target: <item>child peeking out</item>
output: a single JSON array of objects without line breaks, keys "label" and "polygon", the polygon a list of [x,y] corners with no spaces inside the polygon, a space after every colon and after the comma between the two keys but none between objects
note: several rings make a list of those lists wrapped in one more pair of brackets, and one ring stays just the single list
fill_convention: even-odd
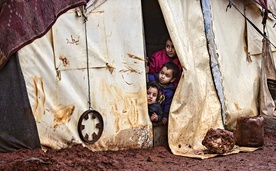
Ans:
[{"label": "child peeking out", "polygon": [[147,83],[147,94],[148,110],[151,122],[160,122],[162,119],[162,114],[163,114],[161,106],[159,102],[158,103],[158,99],[160,91],[160,86],[154,81],[152,81]]},{"label": "child peeking out", "polygon": [[172,62],[166,62],[162,67],[159,73],[157,74],[148,74],[148,77],[149,81],[154,81],[160,86],[162,95],[161,95],[159,99],[162,109],[163,113],[163,117],[161,122],[166,125],[168,121],[168,117],[172,100],[174,95],[175,89],[175,85],[174,87],[173,83],[178,75],[179,69],[178,71],[178,66]]},{"label": "child peeking out", "polygon": [[148,65],[150,65],[146,67],[146,72],[150,74],[152,74],[159,73],[163,65],[168,62],[172,62],[177,65],[178,69],[178,73],[173,83],[174,86],[177,87],[179,81],[181,76],[182,70],[182,68],[172,41],[171,38],[167,38],[166,42],[165,43],[165,47],[161,50],[154,53],[152,55],[148,60]]}]

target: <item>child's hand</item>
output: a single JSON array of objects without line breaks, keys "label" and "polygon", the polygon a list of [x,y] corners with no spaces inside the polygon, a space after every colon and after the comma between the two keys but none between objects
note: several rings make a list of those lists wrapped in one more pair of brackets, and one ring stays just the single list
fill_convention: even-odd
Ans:
[{"label": "child's hand", "polygon": [[148,64],[149,61],[147,56],[145,59],[145,70],[147,75],[149,72],[149,64],[148,66],[149,62]]},{"label": "child's hand", "polygon": [[151,117],[151,121],[158,121],[158,117],[156,113],[153,113]]},{"label": "child's hand", "polygon": [[167,118],[163,118],[162,121],[163,124],[167,124],[168,120]]}]

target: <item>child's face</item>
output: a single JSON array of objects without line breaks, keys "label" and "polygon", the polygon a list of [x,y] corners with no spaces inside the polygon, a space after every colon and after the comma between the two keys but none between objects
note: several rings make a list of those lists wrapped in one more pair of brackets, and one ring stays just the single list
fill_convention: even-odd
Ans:
[{"label": "child's face", "polygon": [[166,69],[168,68],[164,66],[159,73],[159,82],[163,85],[169,84],[169,83],[174,81],[175,79],[173,76],[173,70],[171,69]]},{"label": "child's face", "polygon": [[166,54],[170,57],[175,57],[176,56],[176,52],[173,44],[172,41],[168,40],[167,39],[165,47],[166,51]]},{"label": "child's face", "polygon": [[155,103],[158,96],[158,89],[155,87],[150,87],[147,91],[147,98],[148,104],[152,104]]}]

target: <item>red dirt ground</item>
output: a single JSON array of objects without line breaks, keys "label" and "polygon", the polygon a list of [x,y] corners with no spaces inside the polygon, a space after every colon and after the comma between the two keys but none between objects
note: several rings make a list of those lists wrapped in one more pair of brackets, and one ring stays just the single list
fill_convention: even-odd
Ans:
[{"label": "red dirt ground", "polygon": [[93,152],[81,146],[76,146],[58,151],[50,150],[44,153],[41,149],[31,150],[23,149],[10,153],[0,153],[0,170],[10,171],[19,170],[17,171],[30,170],[48,170],[52,171],[57,170],[75,171],[98,170],[183,170],[187,171],[216,170],[224,171],[229,170],[236,170],[240,171],[247,170],[265,171],[272,170],[276,170],[276,134],[265,133],[265,145],[256,151],[247,153],[241,153],[224,156],[218,156],[213,158],[201,160],[202,159],[196,159],[173,155],[167,147],[157,147],[150,149],[119,151]]}]

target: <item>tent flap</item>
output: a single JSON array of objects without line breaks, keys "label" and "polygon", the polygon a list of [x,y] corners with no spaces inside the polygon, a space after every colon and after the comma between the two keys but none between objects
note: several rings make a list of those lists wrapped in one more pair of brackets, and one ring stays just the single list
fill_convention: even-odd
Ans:
[{"label": "tent flap", "polygon": [[37,129],[36,124],[31,108],[28,97],[24,79],[22,73],[18,59],[18,55],[14,55],[12,59],[8,62],[5,68],[1,70],[0,79],[0,85],[1,93],[0,100],[1,112],[0,123],[0,152],[9,152],[17,150],[22,148],[26,148],[31,149],[40,148],[40,142]]},{"label": "tent flap", "polygon": [[177,52],[180,61],[183,67],[184,65],[184,70],[174,97],[169,118],[168,135],[169,146],[174,154],[185,156],[202,157],[199,152],[205,148],[201,143],[207,131],[211,128],[223,128],[221,113],[221,107],[215,88],[212,78],[208,51],[206,48],[206,39],[200,1],[180,1],[159,0],[162,12],[171,37]]},{"label": "tent flap", "polygon": [[44,1],[30,0],[28,1],[5,1],[3,4],[0,15],[0,25],[1,29],[0,40],[0,69],[3,67],[12,54],[18,51],[19,49],[35,40],[35,39],[44,35],[48,31],[59,16],[68,10],[77,6],[85,5],[87,0],[74,0],[60,1],[50,0]]}]

